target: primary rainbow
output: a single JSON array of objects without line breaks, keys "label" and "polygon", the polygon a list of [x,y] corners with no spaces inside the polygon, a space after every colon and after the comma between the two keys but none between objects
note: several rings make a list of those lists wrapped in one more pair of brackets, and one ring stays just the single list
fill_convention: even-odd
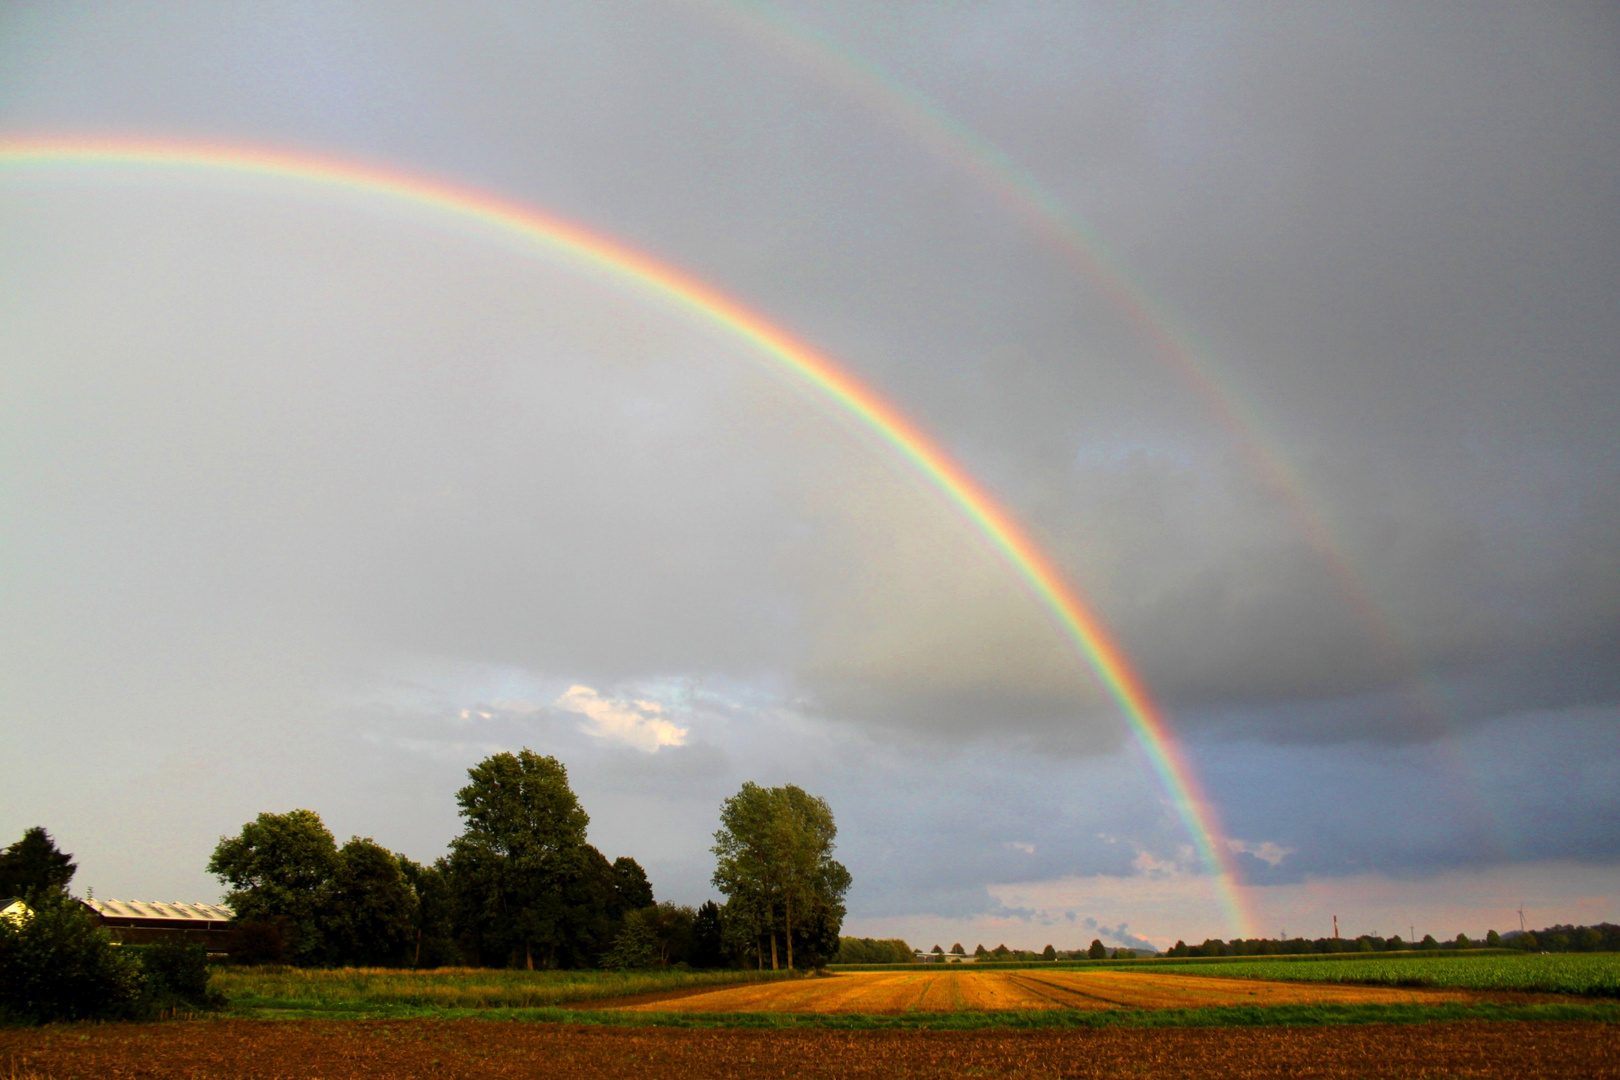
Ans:
[{"label": "primary rainbow", "polygon": [[33,167],[92,166],[246,174],[369,194],[481,223],[587,264],[610,277],[655,296],[746,341],[788,373],[822,393],[901,454],[952,503],[968,516],[1037,596],[1100,679],[1123,712],[1213,881],[1234,936],[1248,937],[1250,924],[1215,814],[1142,681],[1110,634],[1010,514],[931,438],[877,392],[823,354],[706,283],[608,237],[495,195],[394,169],[307,154],[203,143],[50,137],[0,141],[0,176]]}]

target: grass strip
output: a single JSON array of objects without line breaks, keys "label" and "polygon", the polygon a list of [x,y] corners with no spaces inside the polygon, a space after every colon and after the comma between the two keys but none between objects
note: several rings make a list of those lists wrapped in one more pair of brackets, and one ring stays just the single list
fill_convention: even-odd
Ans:
[{"label": "grass strip", "polygon": [[325,1019],[341,1020],[468,1019],[607,1026],[704,1028],[872,1030],[918,1030],[922,1031],[1218,1027],[1280,1027],[1423,1023],[1453,1021],[1584,1021],[1620,1023],[1620,1002],[1599,1001],[1537,1004],[1454,1003],[1431,1005],[1403,1004],[1245,1006],[1186,1009],[1038,1010],[1007,1012],[912,1013],[898,1015],[749,1013],[635,1013],[557,1008],[438,1009],[408,1006],[356,1006],[348,1004],[290,1008],[254,1008],[235,1005],[221,1017],[280,1020]]}]

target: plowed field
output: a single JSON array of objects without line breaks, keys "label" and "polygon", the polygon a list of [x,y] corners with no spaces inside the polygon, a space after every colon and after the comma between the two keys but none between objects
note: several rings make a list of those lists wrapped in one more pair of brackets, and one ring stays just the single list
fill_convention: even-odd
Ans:
[{"label": "plowed field", "polygon": [[286,1080],[290,1078],[483,1080],[671,1077],[728,1080],[787,1076],[813,1078],[969,1077],[1090,1078],[1449,1077],[1620,1078],[1620,1026],[1602,1023],[1455,1023],[1283,1028],[1125,1029],[968,1032],[686,1029],[425,1020],[421,1021],[204,1021],[0,1031],[0,1075],[21,1078],[151,1080]]},{"label": "plowed field", "polygon": [[999,1011],[1032,1009],[1193,1008],[1242,1005],[1417,1004],[1484,1000],[1491,996],[1472,991],[1350,986],[1113,971],[936,971],[848,973],[821,978],[726,987],[695,992],[644,995],[618,1003],[602,1002],[601,1008],[658,1012],[738,1013],[745,1012],[886,1014],[920,1012]]}]

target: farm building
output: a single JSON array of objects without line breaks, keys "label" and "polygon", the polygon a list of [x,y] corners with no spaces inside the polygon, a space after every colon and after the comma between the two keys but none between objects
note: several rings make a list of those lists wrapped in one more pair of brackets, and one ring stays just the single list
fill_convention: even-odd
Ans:
[{"label": "farm building", "polygon": [[95,915],[99,924],[109,930],[115,941],[127,944],[152,944],[165,941],[179,940],[204,944],[212,951],[224,951],[235,914],[230,909],[219,905],[88,899],[79,901]]}]

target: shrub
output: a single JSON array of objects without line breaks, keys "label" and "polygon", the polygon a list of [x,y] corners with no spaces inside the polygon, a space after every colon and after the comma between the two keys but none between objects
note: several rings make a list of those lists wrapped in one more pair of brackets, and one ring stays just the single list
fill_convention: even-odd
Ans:
[{"label": "shrub", "polygon": [[31,916],[16,923],[0,919],[0,1014],[13,1021],[36,1022],[106,1018],[130,1015],[136,1012],[144,981],[137,964],[120,950],[87,910],[69,897],[43,898]]},{"label": "shrub", "polygon": [[145,1018],[178,1012],[222,1007],[225,996],[209,989],[210,971],[207,962],[207,953],[204,945],[174,941],[154,945],[125,948],[139,963],[144,979],[141,996],[134,1011]]}]

